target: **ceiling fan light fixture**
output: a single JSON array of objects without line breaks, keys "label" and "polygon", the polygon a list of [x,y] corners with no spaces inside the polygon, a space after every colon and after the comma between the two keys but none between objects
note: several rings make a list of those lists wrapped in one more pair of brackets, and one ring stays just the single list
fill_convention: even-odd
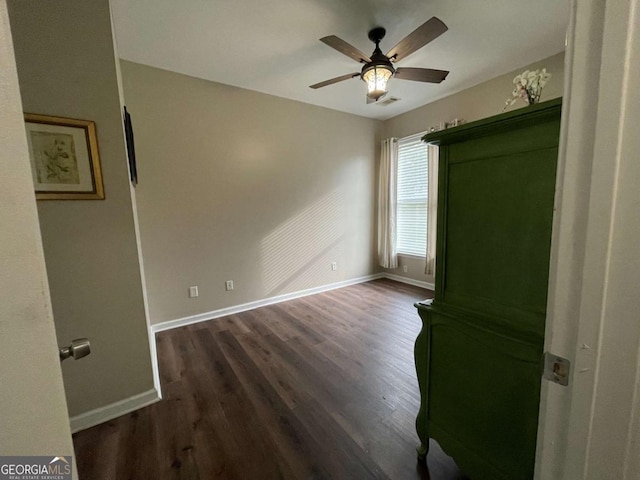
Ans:
[{"label": "ceiling fan light fixture", "polygon": [[317,89],[359,76],[367,85],[367,103],[373,103],[377,101],[388,93],[388,83],[392,76],[396,76],[400,80],[411,80],[420,82],[441,83],[446,77],[449,71],[421,68],[401,68],[395,69],[392,63],[402,59],[429,43],[447,31],[447,26],[436,17],[432,17],[403,39],[386,54],[381,51],[379,45],[387,31],[382,27],[377,27],[370,30],[367,37],[376,45],[372,55],[367,56],[355,47],[334,35],[327,36],[320,39],[323,43],[363,65],[361,71],[344,75],[311,85],[310,88]]},{"label": "ceiling fan light fixture", "polygon": [[362,73],[362,79],[367,85],[367,97],[377,100],[387,93],[388,82],[392,76],[394,72],[393,68],[386,65],[372,65]]}]

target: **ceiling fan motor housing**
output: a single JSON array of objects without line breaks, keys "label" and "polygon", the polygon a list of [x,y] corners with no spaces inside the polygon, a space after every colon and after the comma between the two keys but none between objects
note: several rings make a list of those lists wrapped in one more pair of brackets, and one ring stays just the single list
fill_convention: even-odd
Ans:
[{"label": "ceiling fan motor housing", "polygon": [[[361,78],[365,79],[364,78],[365,73],[375,68],[379,68],[380,67],[385,68],[395,74],[395,70],[392,64],[386,56],[384,56],[377,48],[377,52],[375,50],[371,58],[372,61],[364,65],[361,71]],[[378,59],[376,53],[380,53],[380,57]]]}]

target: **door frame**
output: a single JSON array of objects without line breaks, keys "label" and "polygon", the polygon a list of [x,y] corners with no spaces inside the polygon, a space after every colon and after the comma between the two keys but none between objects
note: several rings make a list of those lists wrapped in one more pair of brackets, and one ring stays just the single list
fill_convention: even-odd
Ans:
[{"label": "door frame", "polygon": [[545,349],[572,360],[570,383],[568,388],[543,381],[541,400],[535,478],[541,480],[559,479],[636,478],[640,475],[639,417],[640,397],[640,324],[637,320],[640,305],[639,294],[630,294],[630,285],[640,285],[640,255],[629,248],[640,239],[640,196],[632,181],[640,179],[640,143],[633,127],[640,122],[640,96],[632,87],[640,72],[640,8],[638,0],[572,0],[565,61],[565,86],[550,270]]}]

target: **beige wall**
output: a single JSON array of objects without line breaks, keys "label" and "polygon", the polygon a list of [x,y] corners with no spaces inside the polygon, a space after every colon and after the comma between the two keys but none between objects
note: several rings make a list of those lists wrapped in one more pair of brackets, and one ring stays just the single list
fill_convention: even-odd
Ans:
[{"label": "beige wall", "polygon": [[0,116],[0,166],[3,173],[0,177],[0,265],[0,289],[2,296],[0,303],[0,427],[0,455],[73,455],[73,450],[57,350],[50,300],[27,149],[17,77],[5,0],[0,0]]},{"label": "beige wall", "polygon": [[58,0],[54,2],[35,0],[12,0],[9,5],[24,110],[28,112],[93,120],[96,124],[106,199],[102,201],[38,201],[38,207],[57,335],[60,344],[67,344],[74,338],[87,336],[92,342],[92,354],[81,361],[64,361],[63,372],[70,416],[74,416],[152,389],[153,382],[127,168],[108,0]]},{"label": "beige wall", "polygon": [[[136,191],[152,324],[162,322],[375,273],[374,245],[375,160],[381,122],[123,61],[121,63],[125,100],[133,118],[140,182]],[[199,297],[191,300],[188,296],[188,286],[199,286]],[[235,291],[225,292],[225,280],[234,280]],[[330,263],[336,261],[338,270],[331,272]]]},{"label": "beige wall", "polygon": [[[513,89],[513,77],[526,69],[538,69],[545,68],[553,75],[542,94],[541,102],[562,96],[564,80],[564,52],[529,65],[519,68],[507,74],[495,78],[466,90],[392,118],[384,122],[384,138],[393,137],[401,138],[413,134],[425,131],[430,127],[444,121],[449,121],[455,118],[463,119],[469,122],[492,116],[501,113],[506,99],[510,97]],[[401,256],[399,260],[399,268],[392,270],[379,268],[382,271],[433,284],[435,278],[425,274],[425,259],[421,258]],[[512,106],[508,110],[519,108],[526,105],[521,100]],[[402,272],[405,264],[408,269],[408,273]]]}]

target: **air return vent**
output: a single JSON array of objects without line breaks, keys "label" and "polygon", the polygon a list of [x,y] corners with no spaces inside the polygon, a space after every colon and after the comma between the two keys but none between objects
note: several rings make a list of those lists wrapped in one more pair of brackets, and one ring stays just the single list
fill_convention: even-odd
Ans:
[{"label": "air return vent", "polygon": [[377,102],[377,105],[383,106],[387,106],[400,100],[400,98],[395,97],[391,97],[381,102]]}]

